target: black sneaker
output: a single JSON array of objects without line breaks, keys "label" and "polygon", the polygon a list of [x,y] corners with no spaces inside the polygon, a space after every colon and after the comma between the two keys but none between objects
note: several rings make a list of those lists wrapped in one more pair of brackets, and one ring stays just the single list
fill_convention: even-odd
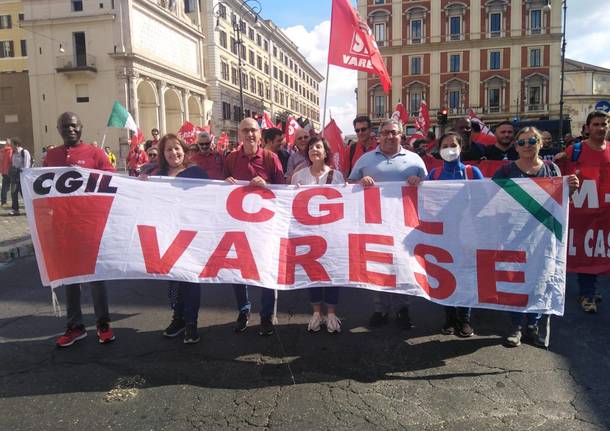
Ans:
[{"label": "black sneaker", "polygon": [[244,332],[248,325],[249,316],[249,313],[240,313],[238,316],[234,329],[235,332]]},{"label": "black sneaker", "polygon": [[472,327],[469,322],[466,321],[461,323],[460,328],[458,335],[461,337],[470,337],[474,335],[474,331]]},{"label": "black sneaker", "polygon": [[272,322],[272,318],[270,315],[269,317],[261,318],[261,322],[260,326],[259,335],[264,336],[269,336],[273,334],[274,332],[274,326]]},{"label": "black sneaker", "polygon": [[456,326],[454,321],[446,321],[446,322],[442,329],[441,330],[441,334],[446,335],[454,335],[456,331],[455,329],[455,325]]},{"label": "black sneaker", "polygon": [[523,333],[523,338],[527,341],[533,344],[537,338],[538,336],[538,326],[534,325],[528,325],[526,329],[526,331],[524,335]]},{"label": "black sneaker", "polygon": [[185,331],[185,324],[184,320],[180,319],[173,319],[168,327],[164,330],[163,335],[166,337],[173,338]]},{"label": "black sneaker", "polygon": [[369,322],[369,326],[373,327],[377,327],[385,325],[389,322],[389,317],[388,313],[376,312],[374,312],[370,318]]},{"label": "black sneaker", "polygon": [[409,312],[407,307],[403,307],[397,312],[396,319],[396,324],[402,329],[409,329],[413,327],[412,321],[411,320],[409,316]]},{"label": "black sneaker", "polygon": [[195,324],[188,324],[185,328],[184,344],[195,344],[199,342],[200,338],[197,329],[197,325]]}]

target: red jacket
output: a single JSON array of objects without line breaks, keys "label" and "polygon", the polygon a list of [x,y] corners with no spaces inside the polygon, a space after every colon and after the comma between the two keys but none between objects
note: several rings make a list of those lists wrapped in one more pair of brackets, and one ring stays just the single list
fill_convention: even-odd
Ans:
[{"label": "red jacket", "polygon": [[12,146],[6,143],[5,147],[0,150],[0,173],[3,175],[8,175],[11,164],[11,162],[13,151]]}]

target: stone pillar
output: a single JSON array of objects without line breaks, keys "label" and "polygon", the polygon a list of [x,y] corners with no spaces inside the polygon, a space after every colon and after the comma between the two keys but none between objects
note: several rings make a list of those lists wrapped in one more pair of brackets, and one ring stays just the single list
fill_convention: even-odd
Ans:
[{"label": "stone pillar", "polygon": [[157,89],[159,101],[157,110],[158,112],[158,121],[160,133],[163,136],[166,132],[166,122],[165,105],[164,94],[166,87],[166,81],[157,81]]},{"label": "stone pillar", "polygon": [[190,90],[186,89],[185,89],[183,91],[182,89],[183,105],[183,110],[184,114],[183,123],[186,121],[190,121],[189,104]]}]

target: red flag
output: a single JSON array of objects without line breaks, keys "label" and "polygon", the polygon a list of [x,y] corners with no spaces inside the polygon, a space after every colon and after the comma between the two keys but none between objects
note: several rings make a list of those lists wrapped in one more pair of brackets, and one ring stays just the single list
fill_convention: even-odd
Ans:
[{"label": "red flag", "polygon": [[132,136],[131,139],[130,147],[130,151],[134,149],[136,146],[145,141],[145,138],[143,133],[140,128],[137,128],[137,133]]},{"label": "red flag", "polygon": [[269,113],[266,111],[264,111],[260,127],[263,130],[276,127],[269,117]]},{"label": "red flag", "polygon": [[192,144],[196,142],[198,132],[198,128],[190,122],[186,121],[181,127],[178,132],[178,134],[184,142],[188,145]]},{"label": "red flag", "polygon": [[290,148],[294,145],[296,130],[300,128],[300,126],[296,120],[293,116],[289,116],[287,119],[286,124],[286,128],[285,132],[286,140]]},{"label": "red flag", "polygon": [[392,115],[392,119],[393,119],[400,122],[400,123],[404,125],[408,123],[408,114],[403,104],[399,102],[396,106],[394,113]]},{"label": "red flag", "polygon": [[391,85],[391,80],[371,31],[366,23],[351,6],[348,0],[333,0],[332,5],[331,27],[328,59],[328,63],[342,67],[366,72],[378,75],[385,92],[389,93]]},{"label": "red flag", "polygon": [[343,143],[342,133],[334,119],[331,118],[330,122],[325,126],[323,135],[329,144],[332,154],[331,163],[331,167],[345,173],[347,166],[345,158],[347,157]]},{"label": "red flag", "polygon": [[223,154],[228,144],[229,139],[227,134],[225,132],[221,132],[218,142],[216,146],[217,152]]},{"label": "red flag", "polygon": [[429,130],[430,122],[429,114],[426,102],[422,99],[420,106],[419,114],[417,118],[415,119],[416,129],[422,131],[426,136]]}]

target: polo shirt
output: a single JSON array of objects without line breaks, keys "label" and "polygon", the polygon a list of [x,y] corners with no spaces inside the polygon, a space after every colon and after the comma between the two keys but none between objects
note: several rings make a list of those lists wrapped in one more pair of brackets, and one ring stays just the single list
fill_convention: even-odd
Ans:
[{"label": "polo shirt", "polygon": [[[281,164],[277,155],[268,150],[274,164],[268,173],[264,160],[264,149],[259,145],[257,152],[251,156],[246,155],[242,146],[239,150],[233,152],[228,155],[225,161],[224,170],[224,178],[232,177],[238,180],[249,181],[258,176],[262,178],[267,182],[273,184],[284,184],[284,176]],[[235,156],[235,161],[233,164],[230,160]]]},{"label": "polo shirt", "polygon": [[197,153],[190,158],[190,161],[198,166],[205,171],[210,179],[222,180],[226,179],[223,173],[223,167],[224,157],[216,151],[212,151],[206,156],[201,153]]},{"label": "polo shirt", "polygon": [[73,147],[67,147],[64,145],[48,150],[42,166],[48,167],[77,166],[84,168],[95,169],[114,172],[115,170],[104,151],[102,149],[94,147],[81,141],[79,144]]},{"label": "polo shirt", "polygon": [[378,146],[374,151],[363,154],[358,160],[354,166],[349,176],[349,181],[357,181],[366,176],[370,176],[375,182],[406,181],[409,176],[417,176],[423,179],[426,177],[427,173],[426,167],[422,159],[415,153],[408,151],[401,147],[399,152],[391,157],[384,154]]}]

